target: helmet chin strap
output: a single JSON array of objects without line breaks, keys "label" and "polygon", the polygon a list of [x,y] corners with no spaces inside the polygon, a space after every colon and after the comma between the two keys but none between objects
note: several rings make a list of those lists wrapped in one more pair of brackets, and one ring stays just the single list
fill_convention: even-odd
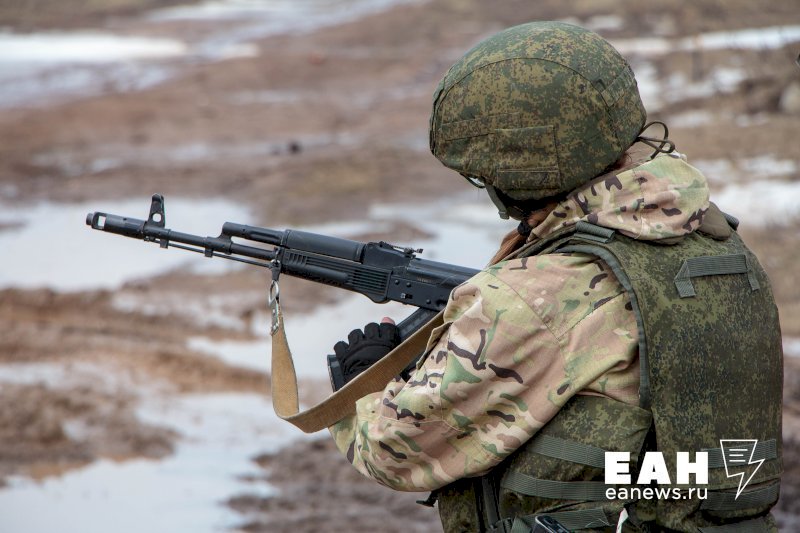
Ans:
[{"label": "helmet chin strap", "polygon": [[505,220],[511,218],[518,220],[524,219],[527,215],[527,213],[517,206],[512,204],[506,204],[496,189],[486,180],[482,178],[482,183],[494,205],[497,207],[500,218]]},{"label": "helmet chin strap", "polygon": [[497,208],[501,219],[509,219],[508,209],[499,196],[495,188],[485,180],[483,180],[483,184],[490,198],[494,204]]}]

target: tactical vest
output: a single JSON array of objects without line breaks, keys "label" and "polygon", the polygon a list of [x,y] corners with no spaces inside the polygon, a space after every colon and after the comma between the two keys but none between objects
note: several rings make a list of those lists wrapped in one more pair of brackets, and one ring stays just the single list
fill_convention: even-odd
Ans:
[{"label": "tactical vest", "polygon": [[[579,253],[598,257],[610,266],[630,297],[637,323],[641,374],[639,407],[596,396],[575,396],[533,438],[484,477],[463,479],[438,491],[439,512],[446,532],[500,531],[517,533],[531,530],[536,515],[550,515],[571,531],[615,531],[622,512],[629,516],[621,531],[674,531],[717,533],[778,531],[769,510],[777,501],[781,472],[782,347],[778,316],[767,275],[734,231],[738,223],[712,206],[701,230],[666,244],[638,241],[584,222],[523,249],[518,257],[551,253]],[[632,483],[636,483],[639,464],[646,451],[662,451],[672,484],[649,487],[674,490],[669,499],[639,496],[646,486],[611,487],[604,484],[605,451],[629,451]],[[676,452],[688,452],[693,463],[696,451],[708,451],[708,485],[676,485]],[[736,439],[741,463],[732,464],[726,439]],[[607,488],[630,489],[622,498],[607,500]],[[740,472],[748,482],[739,495]],[[710,227],[713,237],[702,231]]]}]

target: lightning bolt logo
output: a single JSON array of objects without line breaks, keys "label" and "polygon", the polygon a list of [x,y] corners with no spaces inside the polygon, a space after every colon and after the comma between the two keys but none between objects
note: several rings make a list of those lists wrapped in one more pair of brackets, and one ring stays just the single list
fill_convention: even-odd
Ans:
[{"label": "lightning bolt logo", "polygon": [[[729,478],[739,477],[739,484],[735,499],[737,499],[752,479],[765,460],[765,459],[754,460],[754,456],[758,439],[721,439],[720,443],[726,475]],[[753,470],[749,477],[745,480],[746,471],[744,469],[751,465],[757,465]],[[741,470],[736,472],[737,468]]]}]

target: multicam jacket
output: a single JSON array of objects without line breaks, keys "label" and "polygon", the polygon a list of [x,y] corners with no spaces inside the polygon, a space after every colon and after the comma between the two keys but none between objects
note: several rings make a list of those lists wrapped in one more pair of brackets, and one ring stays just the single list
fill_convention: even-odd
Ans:
[{"label": "multicam jacket", "polygon": [[[433,333],[425,356],[408,382],[396,379],[383,390],[360,399],[355,413],[330,428],[339,449],[361,473],[397,490],[418,491],[438,489],[456,480],[485,473],[509,456],[546,424],[575,395],[601,396],[634,405],[638,404],[639,374],[636,324],[629,298],[609,268],[602,262],[586,255],[558,253],[506,261],[490,267],[454,290],[444,313],[445,324]],[[702,174],[675,155],[658,157],[632,170],[601,176],[568,196],[533,232],[530,239],[540,239],[582,220],[611,229],[638,240],[674,239],[697,229],[708,206],[708,186]]]}]

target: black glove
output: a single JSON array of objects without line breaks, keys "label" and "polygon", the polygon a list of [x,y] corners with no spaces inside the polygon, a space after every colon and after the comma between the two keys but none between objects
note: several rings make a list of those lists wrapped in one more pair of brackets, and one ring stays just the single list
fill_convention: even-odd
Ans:
[{"label": "black glove", "polygon": [[334,347],[335,357],[339,364],[343,375],[345,384],[368,368],[387,354],[400,343],[399,330],[395,324],[387,323],[369,323],[364,328],[363,332],[359,329],[352,330],[348,336],[348,342],[340,341]]}]

